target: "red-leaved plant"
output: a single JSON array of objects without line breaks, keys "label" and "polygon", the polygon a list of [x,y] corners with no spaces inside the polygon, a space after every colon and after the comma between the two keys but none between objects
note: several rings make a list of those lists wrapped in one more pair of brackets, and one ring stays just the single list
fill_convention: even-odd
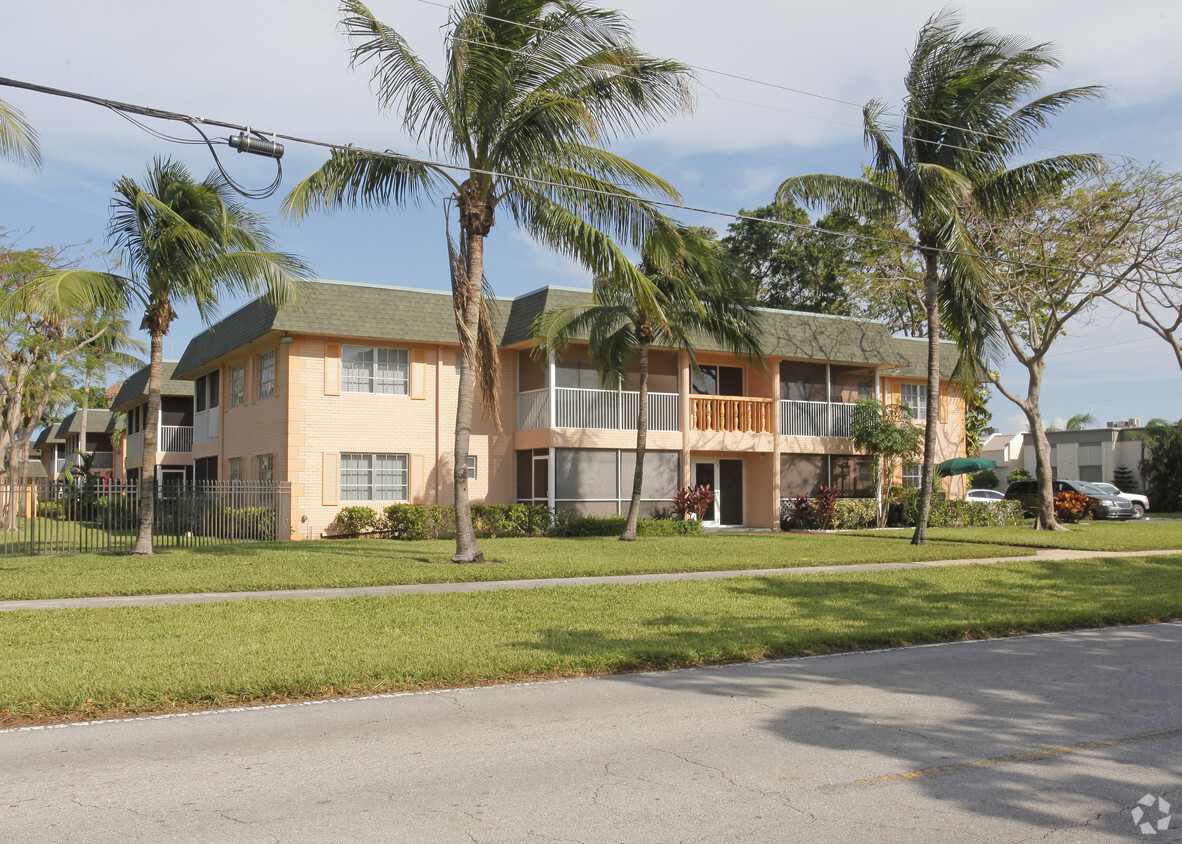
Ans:
[{"label": "red-leaved plant", "polygon": [[683,520],[689,515],[701,520],[715,500],[715,495],[710,485],[706,484],[699,484],[694,486],[680,488],[677,492],[673,504],[674,513]]}]

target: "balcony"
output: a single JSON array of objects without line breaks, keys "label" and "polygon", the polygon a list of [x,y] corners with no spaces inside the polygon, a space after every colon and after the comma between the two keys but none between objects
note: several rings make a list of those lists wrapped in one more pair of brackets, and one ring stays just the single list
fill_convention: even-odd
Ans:
[{"label": "balcony", "polygon": [[850,403],[780,400],[780,434],[786,436],[832,437],[845,438],[851,437],[851,422],[855,405]]},{"label": "balcony", "polygon": [[[636,430],[636,422],[639,412],[639,392],[631,391],[558,387],[552,390],[544,389],[523,392],[518,395],[518,430],[530,430],[551,427],[550,409],[551,393],[553,393],[554,409],[553,428],[612,430]],[[675,393],[649,392],[648,397],[648,427],[651,432],[674,432],[678,430],[679,396]]]},{"label": "balcony", "polygon": [[[92,465],[92,470],[109,470],[113,468],[113,451],[97,451],[93,453],[94,459]],[[63,458],[57,458],[54,462],[54,474],[59,475],[68,467],[79,465],[79,455],[75,452]]]},{"label": "balcony", "polygon": [[690,429],[696,431],[758,433],[771,433],[773,429],[773,399],[727,396],[695,395],[690,398]]},{"label": "balcony", "polygon": [[[161,426],[158,431],[157,453],[187,454],[192,451],[194,431],[193,426]],[[128,459],[138,458],[142,456],[143,432],[138,432],[127,437],[125,448],[126,455]]]}]

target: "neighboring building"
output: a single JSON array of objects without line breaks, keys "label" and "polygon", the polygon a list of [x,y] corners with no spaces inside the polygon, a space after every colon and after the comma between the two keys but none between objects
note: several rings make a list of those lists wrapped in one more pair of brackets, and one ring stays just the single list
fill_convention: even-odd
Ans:
[{"label": "neighboring building", "polygon": [[[60,422],[44,428],[31,448],[39,454],[47,476],[52,479],[60,479],[68,466],[77,465],[81,433],[81,410],[75,410]],[[91,468],[105,477],[111,477],[114,465],[114,458],[111,435],[114,427],[115,417],[111,411],[103,409],[88,409],[86,444],[83,450],[96,456]]]},{"label": "neighboring building", "polygon": [[[292,484],[292,532],[302,538],[322,535],[342,506],[360,502],[379,509],[392,501],[450,504],[459,348],[450,293],[373,285],[317,282],[296,307],[275,308],[262,300],[254,301],[192,339],[171,377],[194,382],[195,392],[193,463],[195,479],[286,480]],[[813,494],[819,485],[835,486],[846,496],[869,494],[874,477],[867,460],[855,452],[848,432],[853,401],[874,395],[922,409],[926,403],[926,341],[895,338],[878,322],[765,309],[761,312],[764,361],[739,358],[705,344],[698,354],[698,373],[685,354],[656,350],[651,355],[649,434],[643,495],[645,513],[668,510],[678,486],[710,482],[719,498],[708,522],[769,527],[778,522],[781,499]],[[636,405],[635,383],[602,385],[587,358],[587,344],[574,344],[561,362],[538,363],[531,354],[531,323],[543,310],[587,303],[589,291],[549,287],[512,299],[498,299],[493,316],[501,363],[500,429],[479,414],[473,421],[468,474],[473,502],[536,502],[593,514],[624,512],[631,494]],[[965,403],[960,392],[945,383],[941,397],[940,460],[964,454]],[[918,466],[907,466],[900,481],[918,486]],[[950,495],[963,494],[963,477],[943,482]],[[944,378],[956,361],[949,346]]]},{"label": "neighboring building", "polygon": [[[1137,480],[1136,488],[1122,490],[1126,492],[1143,492],[1145,488],[1140,469],[1141,463],[1148,453],[1148,449],[1138,437],[1144,428],[1105,427],[1095,429],[1047,432],[1051,452],[1050,457],[1053,477],[1074,480],[1112,482],[1117,468],[1128,467]],[[1036,469],[1035,450],[1030,434],[1023,435],[1023,465],[1033,475]]]},{"label": "neighboring building", "polygon": [[[194,480],[192,450],[194,435],[194,385],[192,381],[174,380],[173,374],[178,362],[163,361],[156,462],[157,482],[163,485],[188,483]],[[112,403],[112,410],[127,414],[118,476],[129,481],[138,480],[143,456],[144,429],[147,418],[149,368],[146,364],[123,382]]]},{"label": "neighboring building", "polygon": [[982,443],[980,457],[984,459],[992,460],[998,464],[994,471],[1004,489],[1006,478],[1010,471],[1023,465],[1023,449],[1025,438],[1024,433],[1012,434],[1006,434],[995,432]]}]

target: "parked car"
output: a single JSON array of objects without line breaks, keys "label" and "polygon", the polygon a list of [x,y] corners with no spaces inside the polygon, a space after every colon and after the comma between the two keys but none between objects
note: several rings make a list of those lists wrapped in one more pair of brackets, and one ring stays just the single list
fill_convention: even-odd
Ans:
[{"label": "parked car", "polygon": [[995,503],[1004,500],[1004,494],[998,491],[989,489],[969,489],[964,500],[975,503]]},{"label": "parked car", "polygon": [[[1053,493],[1074,492],[1087,496],[1091,503],[1092,514],[1095,519],[1133,519],[1137,517],[1132,504],[1129,500],[1103,491],[1094,485],[1083,481],[1054,479],[1052,483]],[[1017,500],[1021,502],[1026,515],[1035,515],[1037,508],[1037,481],[1033,479],[1012,482],[1007,489],[1004,498],[1008,500]]]},{"label": "parked car", "polygon": [[1127,493],[1120,490],[1113,484],[1098,482],[1092,482],[1093,485],[1105,492],[1122,497],[1130,501],[1132,505],[1137,519],[1144,518],[1145,514],[1149,509],[1149,499],[1144,495],[1133,493]]}]

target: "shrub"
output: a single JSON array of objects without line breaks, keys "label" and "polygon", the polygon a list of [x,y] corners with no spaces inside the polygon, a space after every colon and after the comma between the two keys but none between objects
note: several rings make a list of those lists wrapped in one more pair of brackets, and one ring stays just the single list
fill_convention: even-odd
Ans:
[{"label": "shrub", "polygon": [[685,487],[678,489],[673,502],[673,510],[675,515],[682,519],[691,516],[701,520],[715,499],[715,495],[710,485],[699,484],[691,487]]},{"label": "shrub", "polygon": [[838,498],[838,492],[835,488],[820,486],[817,497],[813,499],[810,517],[810,527],[821,530],[827,530],[832,527],[833,517]]},{"label": "shrub", "polygon": [[996,489],[999,485],[999,480],[995,472],[987,469],[970,475],[969,484],[973,488]]},{"label": "shrub", "polygon": [[836,502],[832,518],[832,525],[833,529],[848,530],[876,526],[877,522],[876,502],[872,499],[841,499]]},{"label": "shrub", "polygon": [[1007,483],[1013,483],[1022,480],[1028,480],[1033,477],[1030,472],[1023,468],[1017,467],[1010,471],[1007,476]]},{"label": "shrub", "polygon": [[57,500],[40,501],[37,508],[37,515],[42,518],[60,520],[65,518],[62,498]]},{"label": "shrub", "polygon": [[134,497],[121,495],[100,498],[96,503],[93,519],[97,526],[109,529],[118,530],[130,529],[138,525],[138,502]]},{"label": "shrub", "polygon": [[406,540],[421,540],[431,538],[431,534],[427,511],[424,506],[405,503],[396,503],[386,507],[384,511],[384,523],[382,527],[392,538]]},{"label": "shrub", "polygon": [[428,531],[431,539],[454,538],[455,532],[455,514],[453,506],[432,505],[427,512]]},{"label": "shrub", "polygon": [[543,505],[511,504],[509,505],[473,505],[472,510],[474,523],[477,530],[492,536],[541,536],[546,534],[551,522],[549,507]]},{"label": "shrub", "polygon": [[357,535],[375,530],[380,524],[380,516],[374,509],[366,506],[351,506],[342,509],[336,516],[331,526],[336,534]]},{"label": "shrub", "polygon": [[782,510],[781,526],[783,530],[799,530],[808,528],[812,510],[811,501],[805,496],[799,495],[789,501]]},{"label": "shrub", "polygon": [[[626,517],[621,515],[600,516],[590,515],[582,515],[570,510],[563,510],[555,514],[554,524],[549,530],[549,536],[557,538],[571,538],[601,536],[617,536],[623,533],[626,523]],[[705,535],[705,527],[697,520],[665,519],[642,518],[638,520],[637,536],[698,535]]]},{"label": "shrub", "polygon": [[1056,519],[1063,522],[1072,523],[1083,521],[1091,516],[1091,500],[1085,495],[1070,491],[1058,492],[1054,497],[1054,506]]},{"label": "shrub", "polygon": [[[259,540],[272,541],[276,539],[276,514],[273,508],[249,507],[227,507],[223,509],[222,517],[227,539]],[[178,533],[181,527],[177,527]]]},{"label": "shrub", "polygon": [[997,502],[996,504],[984,504],[954,500],[933,501],[929,517],[929,527],[982,527],[1015,526],[1022,523],[1023,513],[1021,502],[1010,500]]}]

